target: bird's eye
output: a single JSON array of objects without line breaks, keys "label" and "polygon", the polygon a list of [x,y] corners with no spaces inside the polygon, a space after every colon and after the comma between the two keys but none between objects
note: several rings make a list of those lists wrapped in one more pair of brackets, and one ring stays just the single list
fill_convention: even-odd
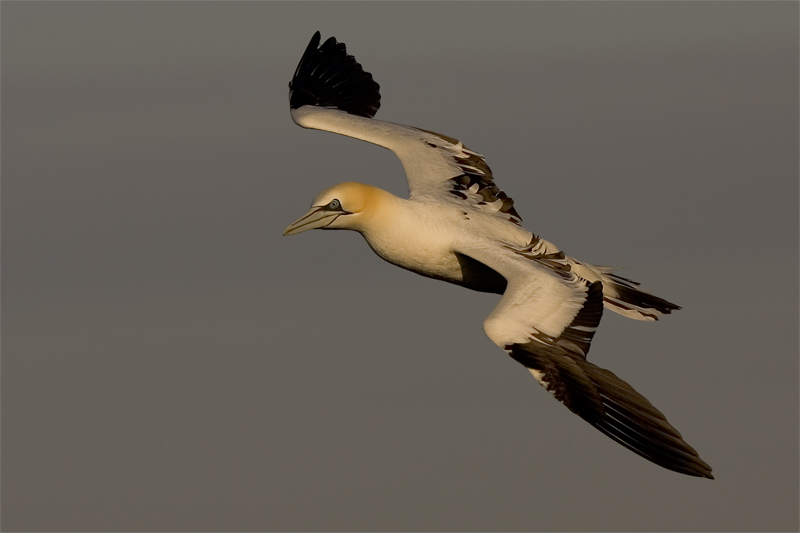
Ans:
[{"label": "bird's eye", "polygon": [[341,208],[341,204],[339,200],[337,199],[333,199],[328,205],[329,209],[337,210]]}]

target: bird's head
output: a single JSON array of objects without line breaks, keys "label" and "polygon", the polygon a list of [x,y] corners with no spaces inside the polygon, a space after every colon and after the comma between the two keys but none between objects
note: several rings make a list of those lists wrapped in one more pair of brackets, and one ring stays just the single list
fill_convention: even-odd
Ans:
[{"label": "bird's head", "polygon": [[323,191],[315,197],[308,212],[284,230],[284,236],[297,234],[312,229],[341,229],[360,230],[363,225],[380,200],[382,191],[374,187],[356,182],[346,182],[334,186]]}]

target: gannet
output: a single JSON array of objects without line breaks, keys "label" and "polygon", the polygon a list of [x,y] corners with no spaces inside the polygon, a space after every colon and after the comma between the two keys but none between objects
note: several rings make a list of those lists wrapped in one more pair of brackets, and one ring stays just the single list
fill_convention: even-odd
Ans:
[{"label": "gannet", "polygon": [[309,211],[283,231],[287,236],[313,229],[358,231],[377,255],[393,264],[416,273],[479,291],[502,294],[501,300],[482,325],[488,338],[527,368],[537,381],[567,408],[618,443],[661,467],[688,475],[713,479],[710,467],[646,398],[611,372],[587,361],[586,356],[605,307],[633,319],[652,321],[681,307],[641,290],[638,283],[612,273],[610,268],[593,266],[571,258],[549,242],[523,228],[512,199],[497,187],[484,157],[454,138],[431,131],[373,119],[380,106],[379,86],[333,36],[320,45],[321,37],[317,31],[308,45],[290,83],[290,111],[293,121],[301,127],[332,132],[376,144],[395,152],[405,170],[410,194],[407,200],[373,186],[354,182],[340,183],[322,191],[313,200]]}]

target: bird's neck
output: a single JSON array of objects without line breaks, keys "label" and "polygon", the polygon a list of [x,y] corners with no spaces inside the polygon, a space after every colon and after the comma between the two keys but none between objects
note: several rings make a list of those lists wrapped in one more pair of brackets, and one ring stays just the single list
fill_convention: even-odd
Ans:
[{"label": "bird's neck", "polygon": [[367,236],[385,232],[390,228],[396,226],[405,220],[408,209],[406,205],[408,201],[400,198],[380,188],[369,186],[364,186],[366,190],[365,208],[358,219],[358,225],[354,229]]}]

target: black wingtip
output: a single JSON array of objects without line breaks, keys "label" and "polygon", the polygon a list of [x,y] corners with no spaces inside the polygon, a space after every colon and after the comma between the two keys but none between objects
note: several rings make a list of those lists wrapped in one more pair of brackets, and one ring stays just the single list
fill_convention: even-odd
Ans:
[{"label": "black wingtip", "polygon": [[318,30],[311,39],[300,61],[290,84],[290,109],[296,109],[306,105],[337,108],[351,114],[371,118],[375,115],[380,106],[380,87],[352,56],[347,54],[345,44],[337,42],[334,37],[330,37],[320,47],[321,35]]},{"label": "black wingtip", "polygon": [[540,372],[542,376],[536,378],[553,396],[570,410],[617,443],[661,467],[687,475],[713,479],[712,469],[683,438],[659,410],[654,407],[647,399],[614,374],[585,360],[581,355],[552,342],[542,342],[535,339],[525,344],[511,344],[504,347],[511,357],[528,368]]}]

